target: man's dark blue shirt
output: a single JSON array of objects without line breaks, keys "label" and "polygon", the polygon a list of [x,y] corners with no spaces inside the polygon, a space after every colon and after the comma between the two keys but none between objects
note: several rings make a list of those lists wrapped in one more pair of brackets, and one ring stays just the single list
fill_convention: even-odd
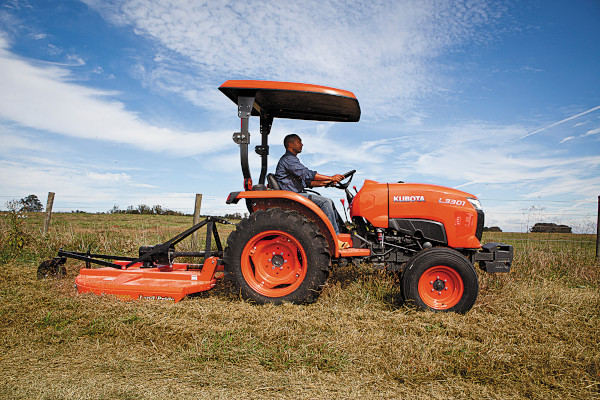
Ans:
[{"label": "man's dark blue shirt", "polygon": [[292,152],[286,149],[286,153],[280,158],[276,168],[275,177],[280,186],[281,190],[286,190],[298,193],[302,192],[304,188],[309,187],[317,172],[306,168]]}]

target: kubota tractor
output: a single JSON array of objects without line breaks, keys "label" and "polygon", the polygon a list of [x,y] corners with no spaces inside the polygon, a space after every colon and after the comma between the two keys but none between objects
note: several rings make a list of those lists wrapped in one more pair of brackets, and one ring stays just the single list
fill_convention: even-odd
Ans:
[{"label": "kubota tractor", "polygon": [[[513,246],[500,243],[481,244],[484,216],[479,200],[466,192],[440,186],[414,183],[380,183],[366,179],[361,189],[353,194],[348,188],[355,171],[349,171],[342,182],[332,185],[345,191],[352,224],[337,236],[331,223],[317,205],[297,193],[281,190],[273,175],[268,173],[268,138],[274,118],[345,122],[357,122],[360,117],[360,105],[352,92],[309,84],[247,80],[229,80],[218,88],[236,104],[241,122],[241,130],[232,136],[240,148],[244,190],[233,192],[227,198],[228,204],[244,201],[250,214],[238,224],[227,240],[227,248],[222,248],[215,224],[228,222],[211,217],[163,244],[140,248],[139,257],[122,257],[60,251],[59,257],[41,264],[37,274],[43,276],[59,273],[67,257],[87,261],[76,280],[79,292],[108,293],[127,298],[146,298],[179,300],[187,294],[210,289],[223,271],[245,298],[258,303],[308,303],[316,300],[325,285],[331,267],[351,261],[372,263],[374,267],[398,273],[401,278],[401,291],[404,299],[422,309],[461,312],[470,310],[478,296],[478,281],[475,266],[489,273],[509,272],[513,256]],[[261,171],[257,184],[252,181],[248,158],[250,140],[249,121],[252,116],[259,117],[261,142],[255,149],[261,160]],[[176,252],[173,246],[206,224],[207,228],[206,250],[201,252]],[[179,256],[204,258],[204,264],[180,264],[172,261]],[[214,235],[217,250],[211,249],[211,239]],[[91,268],[91,263],[100,264],[105,268]],[[341,250],[338,241],[347,242]]]},{"label": "kubota tractor", "polygon": [[[278,184],[272,174],[267,174],[268,137],[274,117],[324,121],[358,121],[360,117],[359,103],[352,92],[319,86],[293,83],[254,81],[227,81],[219,89],[238,105],[238,114],[241,119],[241,132],[234,134],[234,141],[240,145],[241,160],[245,191],[230,193],[227,203],[246,202],[250,216],[239,223],[236,230],[229,236],[224,257],[226,271],[244,297],[260,303],[307,302],[315,300],[326,282],[332,261],[341,262],[356,258],[380,268],[400,272],[403,297],[423,309],[464,312],[472,307],[478,295],[478,282],[474,264],[488,272],[509,272],[514,251],[510,245],[492,243],[482,246],[480,242],[484,225],[484,214],[477,198],[465,192],[434,185],[400,183],[383,183],[367,180],[354,196],[348,188],[355,171],[345,173],[346,180],[333,186],[345,191],[353,226],[349,231],[336,236],[329,220],[316,205],[304,197],[292,192],[278,190]],[[248,121],[253,114],[260,117],[261,144],[254,149],[263,158],[259,183],[253,186],[248,165],[248,147],[250,140]],[[348,248],[340,250],[337,245],[339,240],[349,243]]]}]

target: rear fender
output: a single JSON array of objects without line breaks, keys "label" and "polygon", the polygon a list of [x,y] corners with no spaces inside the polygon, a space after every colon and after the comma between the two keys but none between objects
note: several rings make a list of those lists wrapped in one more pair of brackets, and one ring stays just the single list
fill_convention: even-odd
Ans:
[{"label": "rear fender", "polygon": [[325,214],[316,204],[305,197],[291,191],[279,190],[269,190],[267,191],[255,191],[233,192],[228,196],[227,203],[236,203],[241,199],[247,199],[248,208],[252,212],[261,209],[266,209],[276,207],[298,211],[300,213],[316,224],[319,229],[326,239],[332,256],[336,258],[340,256],[337,244],[337,237],[331,223]]}]

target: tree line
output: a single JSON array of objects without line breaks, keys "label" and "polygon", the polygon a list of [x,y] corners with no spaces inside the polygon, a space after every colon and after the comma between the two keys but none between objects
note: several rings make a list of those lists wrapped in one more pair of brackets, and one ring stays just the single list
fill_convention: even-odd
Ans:
[{"label": "tree line", "polygon": [[[151,207],[144,204],[141,204],[136,207],[130,205],[124,210],[120,209],[118,205],[114,205],[113,208],[108,211],[109,214],[133,214],[156,215],[181,215],[179,216],[192,215],[181,212],[170,210],[159,205],[155,205]],[[242,214],[242,213],[237,212],[235,213],[229,213],[222,216],[225,219],[240,220],[248,215],[247,213]]]},{"label": "tree line", "polygon": [[156,215],[188,215],[182,212],[171,210],[163,207],[159,205],[149,206],[145,204],[141,204],[135,207],[131,205],[124,210],[120,209],[118,205],[114,205],[108,212],[110,214],[133,214]]},{"label": "tree line", "polygon": [[[572,228],[566,225],[560,225],[553,223],[536,223],[528,232],[535,233],[572,233]],[[500,228],[496,226],[491,227],[484,227],[483,232],[503,232]]]}]

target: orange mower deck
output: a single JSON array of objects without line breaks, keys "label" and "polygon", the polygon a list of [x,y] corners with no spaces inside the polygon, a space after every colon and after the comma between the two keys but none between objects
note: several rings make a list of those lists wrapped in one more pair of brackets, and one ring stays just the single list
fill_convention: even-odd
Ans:
[{"label": "orange mower deck", "polygon": [[[86,262],[84,267],[74,281],[79,293],[89,293],[114,295],[122,299],[138,299],[143,298],[161,300],[171,300],[177,302],[187,295],[211,289],[224,274],[223,248],[216,224],[233,224],[222,218],[209,216],[204,221],[200,222],[166,242],[152,246],[140,246],[138,257],[109,255],[59,250],[57,257],[42,263],[38,269],[38,276],[65,274],[63,265],[68,258]],[[206,226],[205,246],[203,251],[176,251],[175,245]],[[173,262],[178,257],[190,259],[201,259],[193,263]],[[101,267],[93,268],[93,264]]]},{"label": "orange mower deck", "polygon": [[[123,299],[140,299],[171,300],[177,302],[187,295],[211,289],[222,276],[223,266],[217,257],[210,257],[204,263],[201,269],[190,269],[190,267],[198,267],[198,265],[182,263],[149,268],[143,268],[143,263],[137,263],[126,269],[116,269],[111,267],[95,268],[82,268],[75,281],[79,293],[89,293],[114,295]],[[119,265],[127,265],[128,261],[114,261]]]}]

